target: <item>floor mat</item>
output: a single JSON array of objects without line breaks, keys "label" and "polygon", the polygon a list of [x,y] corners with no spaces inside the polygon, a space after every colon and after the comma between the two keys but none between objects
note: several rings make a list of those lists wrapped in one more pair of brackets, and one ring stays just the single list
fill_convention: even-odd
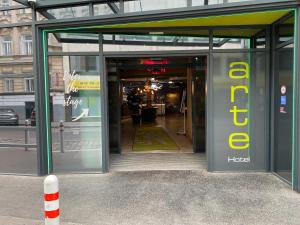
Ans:
[{"label": "floor mat", "polygon": [[179,148],[173,140],[168,134],[162,127],[137,127],[136,129],[134,142],[133,145],[133,151],[142,151],[161,150],[179,150]]}]

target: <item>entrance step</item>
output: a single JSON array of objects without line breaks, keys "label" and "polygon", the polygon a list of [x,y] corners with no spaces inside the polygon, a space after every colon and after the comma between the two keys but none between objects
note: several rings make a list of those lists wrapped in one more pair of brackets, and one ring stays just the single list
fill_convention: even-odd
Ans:
[{"label": "entrance step", "polygon": [[206,155],[203,153],[146,153],[130,153],[126,154],[112,154],[110,157],[110,171],[137,171],[170,170],[207,170],[207,166]]}]

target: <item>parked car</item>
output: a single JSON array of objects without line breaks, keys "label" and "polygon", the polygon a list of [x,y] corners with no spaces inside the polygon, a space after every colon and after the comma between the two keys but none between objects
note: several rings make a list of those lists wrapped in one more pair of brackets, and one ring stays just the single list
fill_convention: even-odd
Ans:
[{"label": "parked car", "polygon": [[34,108],[33,111],[32,110],[30,118],[31,122],[31,126],[36,126],[36,112]]},{"label": "parked car", "polygon": [[19,123],[19,118],[17,114],[15,113],[13,109],[9,108],[0,108],[0,124],[3,125],[18,125]]}]

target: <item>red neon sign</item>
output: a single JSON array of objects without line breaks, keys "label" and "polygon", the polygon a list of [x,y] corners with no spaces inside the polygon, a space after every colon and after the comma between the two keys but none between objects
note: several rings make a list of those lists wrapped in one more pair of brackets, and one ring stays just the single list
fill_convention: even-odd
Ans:
[{"label": "red neon sign", "polygon": [[[143,61],[142,60],[142,64],[147,65],[166,65],[168,64],[168,60],[167,59],[157,60],[147,59]],[[166,68],[148,68],[147,71],[154,75],[158,75],[162,73],[165,73],[166,72]]]}]

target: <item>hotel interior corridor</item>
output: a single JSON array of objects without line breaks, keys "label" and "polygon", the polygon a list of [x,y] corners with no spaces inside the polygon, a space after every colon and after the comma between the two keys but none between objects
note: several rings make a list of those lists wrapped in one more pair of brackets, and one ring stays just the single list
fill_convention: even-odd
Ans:
[{"label": "hotel interior corridor", "polygon": [[[207,63],[206,55],[197,57],[162,57],[114,59],[108,60],[109,81],[110,149],[110,171],[170,170],[193,170],[206,169],[205,140],[205,82]],[[193,132],[197,127],[197,133]],[[193,87],[196,91],[192,91]]]},{"label": "hotel interior corridor", "polygon": [[[161,116],[157,118],[155,123],[143,125],[133,125],[131,119],[126,119],[122,120],[122,154],[111,154],[110,159],[110,171],[135,171],[158,170],[198,170],[207,169],[206,157],[205,153],[193,153],[193,147],[191,142],[186,135],[176,133],[183,130],[183,115],[172,115],[170,116]],[[141,128],[144,129],[142,135],[151,137],[151,132],[146,132],[152,129],[161,129],[166,133],[162,135],[168,137],[161,137],[162,146],[166,146],[167,149],[139,150],[138,148],[134,149],[135,143],[141,140],[140,134],[135,132]],[[165,139],[172,139],[165,145],[163,145]],[[151,146],[151,143],[145,143],[148,144]],[[159,137],[160,135],[154,137]]]}]

